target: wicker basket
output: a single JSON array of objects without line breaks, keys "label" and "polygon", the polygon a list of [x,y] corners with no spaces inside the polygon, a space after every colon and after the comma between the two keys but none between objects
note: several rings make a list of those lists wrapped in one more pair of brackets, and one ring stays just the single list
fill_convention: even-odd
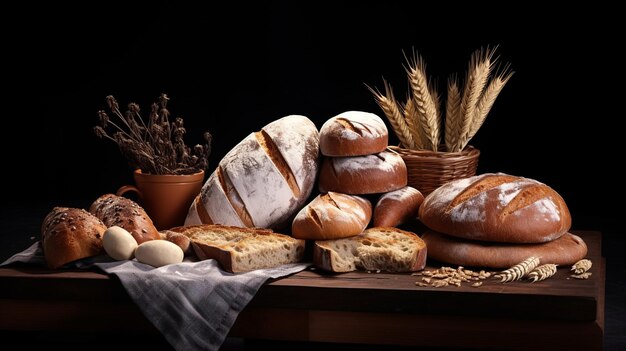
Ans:
[{"label": "wicker basket", "polygon": [[463,151],[455,152],[416,150],[405,149],[395,146],[388,146],[389,149],[398,153],[403,159],[407,167],[408,177],[408,185],[417,189],[425,195],[427,195],[440,186],[452,180],[474,176],[476,173],[480,151],[471,146],[467,146]]}]

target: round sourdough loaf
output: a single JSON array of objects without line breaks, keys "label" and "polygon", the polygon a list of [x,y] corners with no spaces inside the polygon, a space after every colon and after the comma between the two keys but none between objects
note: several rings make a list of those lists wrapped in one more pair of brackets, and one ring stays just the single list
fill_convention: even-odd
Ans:
[{"label": "round sourdough loaf", "polygon": [[319,133],[313,122],[306,117],[293,114],[270,123],[260,130],[249,135],[226,154],[204,185],[200,193],[190,207],[186,220],[184,225],[211,224],[218,224],[242,227],[256,227],[273,228],[285,225],[292,215],[301,208],[311,193],[317,173],[319,160]]},{"label": "round sourdough loaf", "polygon": [[323,240],[343,238],[357,235],[363,232],[369,223],[372,215],[372,207],[369,200],[356,196],[333,192],[319,195],[301,210],[296,216],[292,224],[292,236],[299,239],[316,240]]},{"label": "round sourdough loaf", "polygon": [[54,207],[52,211],[45,217],[41,227],[42,235],[42,244],[45,261],[50,268],[54,269],[59,268],[68,263],[80,259],[98,255],[103,253],[103,234],[107,228],[102,221],[90,213],[82,209],[59,207]]},{"label": "round sourdough loaf", "polygon": [[407,169],[402,157],[393,152],[388,151],[384,151],[380,153],[371,155],[350,157],[325,157],[321,167],[319,178],[319,190],[324,193],[330,191],[351,194],[366,194],[383,193],[399,189],[407,185]]},{"label": "round sourdough loaf", "polygon": [[539,256],[541,264],[550,263],[560,265],[570,265],[587,256],[587,246],[581,238],[573,234],[567,233],[555,240],[546,243],[530,244],[512,244],[476,241],[458,238],[432,231],[428,231],[421,236],[427,245],[429,258],[451,264],[465,266],[500,268],[508,268],[522,261],[531,256]]},{"label": "round sourdough loaf", "polygon": [[373,154],[381,152],[385,150],[388,144],[388,131],[386,126],[382,119],[376,115],[372,113],[357,111],[348,111],[331,118],[324,123],[320,130],[320,150],[323,155],[328,156],[359,156]]},{"label": "round sourdough loaf", "polygon": [[446,183],[428,195],[420,208],[419,218],[422,223],[431,229],[443,233],[467,239],[511,243],[539,243],[555,240],[568,231],[571,226],[570,213],[562,197],[550,187],[535,180],[499,173],[497,174],[484,174]]}]

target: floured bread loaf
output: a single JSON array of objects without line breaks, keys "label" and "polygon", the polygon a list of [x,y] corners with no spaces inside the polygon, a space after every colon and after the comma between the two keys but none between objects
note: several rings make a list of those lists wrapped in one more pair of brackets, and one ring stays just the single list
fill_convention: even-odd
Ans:
[{"label": "floured bread loaf", "polygon": [[218,225],[199,225],[173,228],[169,231],[181,233],[189,237],[194,251],[199,259],[216,259],[224,270],[235,273],[249,271],[257,269],[277,267],[283,264],[300,262],[304,253],[305,241],[297,239],[265,229],[255,228],[246,228]]},{"label": "floured bread loaf", "polygon": [[399,189],[407,185],[408,180],[407,175],[407,169],[402,157],[395,153],[390,151],[384,151],[380,153],[365,156],[343,157],[326,157],[322,164],[319,177],[319,188],[320,192],[326,192],[331,191],[349,194],[366,194],[383,193]]},{"label": "floured bread loaf", "polygon": [[358,235],[367,227],[370,221],[372,213],[372,207],[370,201],[364,198],[358,196],[332,192],[319,195],[302,209],[296,216],[292,224],[292,234],[295,238],[311,240],[322,240],[343,238]]},{"label": "floured bread loaf", "polygon": [[438,188],[427,196],[420,208],[419,219],[429,228],[439,232],[467,239],[514,243],[538,243],[550,241],[558,238],[569,230],[571,225],[570,213],[562,197],[550,187],[535,180],[500,173],[498,174],[485,174],[449,182]]},{"label": "floured bread loaf", "polygon": [[539,257],[541,263],[551,263],[559,265],[570,265],[587,256],[587,246],[581,238],[568,232],[555,240],[549,242],[533,244],[513,244],[476,241],[458,238],[432,231],[428,231],[421,236],[428,246],[428,257],[442,262],[455,265],[478,267],[508,268],[532,256]]},{"label": "floured bread loaf", "polygon": [[185,225],[210,224],[219,224],[246,227],[259,227],[270,228],[285,224],[295,212],[301,208],[311,193],[318,170],[319,146],[318,131],[314,123],[304,116],[292,115],[277,120],[265,126],[262,130],[249,135],[225,155],[202,188],[201,192],[190,207]]},{"label": "floured bread loaf", "polygon": [[314,248],[314,264],[323,269],[335,272],[345,272],[357,270],[378,270],[392,272],[404,272],[415,271],[423,269],[426,262],[427,250],[425,242],[416,234],[395,228],[376,227],[365,230],[362,234],[348,238],[332,240],[316,241]]},{"label": "floured bread loaf", "polygon": [[358,111],[348,111],[331,118],[324,123],[320,130],[320,150],[323,155],[328,156],[359,156],[373,154],[381,152],[385,150],[388,144],[388,130],[383,120],[375,114]]}]

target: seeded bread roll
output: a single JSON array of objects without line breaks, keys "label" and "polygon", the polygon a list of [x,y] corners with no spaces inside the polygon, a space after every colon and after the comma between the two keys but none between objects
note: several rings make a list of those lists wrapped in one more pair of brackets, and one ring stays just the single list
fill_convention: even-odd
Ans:
[{"label": "seeded bread roll", "polygon": [[263,127],[262,130],[249,135],[226,154],[204,185],[200,193],[190,207],[186,220],[184,225],[211,224],[218,224],[243,227],[252,227],[275,228],[290,224],[289,220],[304,204],[312,191],[318,169],[319,151],[319,140],[318,131],[313,122],[304,116],[292,115],[277,120]]},{"label": "seeded bread roll", "polygon": [[321,169],[319,177],[319,190],[324,193],[330,191],[354,195],[365,194],[383,193],[399,189],[407,185],[407,169],[402,157],[393,152],[388,151],[384,151],[380,153],[371,155],[350,157],[325,157]]},{"label": "seeded bread roll", "polygon": [[322,240],[342,238],[358,235],[366,228],[370,221],[372,213],[372,207],[369,200],[356,196],[332,192],[319,195],[301,210],[294,219],[292,226],[292,236],[299,239],[316,240]]},{"label": "seeded bread roll", "polygon": [[581,238],[573,234],[567,233],[555,240],[546,243],[530,244],[512,244],[476,241],[458,238],[432,231],[428,231],[421,236],[428,248],[428,257],[446,263],[456,265],[476,267],[508,268],[522,261],[531,256],[539,257],[541,263],[551,263],[564,266],[573,264],[587,255],[587,246]]},{"label": "seeded bread roll", "polygon": [[112,194],[105,194],[94,201],[90,207],[90,212],[100,219],[107,227],[118,226],[128,231],[139,244],[151,240],[160,239],[161,237],[150,218],[142,207],[130,199]]},{"label": "seeded bread roll", "polygon": [[376,115],[372,113],[357,111],[348,111],[331,118],[324,123],[320,130],[320,150],[323,155],[328,156],[359,156],[373,154],[381,152],[385,150],[388,144],[388,131],[386,126],[382,119]]},{"label": "seeded bread roll", "polygon": [[423,224],[435,231],[467,239],[511,243],[539,243],[554,240],[567,232],[571,225],[570,213],[562,197],[550,187],[535,180],[500,173],[498,174],[485,174],[450,182],[438,188],[426,197],[419,211],[419,218]]},{"label": "seeded bread roll", "polygon": [[374,209],[373,222],[373,227],[395,227],[417,217],[419,208],[425,198],[420,191],[410,186],[407,186],[400,189],[383,194],[378,201]]},{"label": "seeded bread roll", "polygon": [[107,228],[101,221],[90,213],[82,209],[61,207],[55,207],[45,218],[42,224],[42,242],[44,257],[49,268],[56,269],[61,267],[66,264],[76,260],[98,255],[103,253],[103,244],[102,240],[104,232]]}]

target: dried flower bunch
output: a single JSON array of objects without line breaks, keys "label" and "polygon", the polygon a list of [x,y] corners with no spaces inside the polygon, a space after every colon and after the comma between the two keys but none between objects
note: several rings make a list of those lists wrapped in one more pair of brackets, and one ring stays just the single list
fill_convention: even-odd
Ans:
[{"label": "dried flower bunch", "polygon": [[410,87],[406,103],[400,105],[394,96],[390,83],[384,80],[384,94],[378,90],[368,87],[386,116],[403,147],[410,149],[439,151],[442,135],[447,151],[456,152],[463,150],[484,122],[497,97],[513,74],[508,64],[492,77],[497,59],[493,58],[495,50],[481,48],[472,55],[464,85],[461,85],[454,74],[448,81],[445,109],[445,122],[441,131],[443,116],[440,96],[433,84],[430,83],[426,73],[426,64],[422,57],[414,52],[412,59],[407,59],[408,65],[406,69]]},{"label": "dried flower bunch", "polygon": [[[185,143],[183,139],[186,131],[181,117],[176,118],[174,122],[170,123],[170,113],[167,108],[168,98],[165,94],[161,94],[157,102],[152,104],[147,125],[141,116],[139,104],[130,103],[127,110],[124,114],[120,111],[118,101],[110,94],[106,99],[108,107],[115,117],[121,121],[121,125],[112,120],[104,110],[98,111],[100,125],[94,127],[95,134],[100,138],[107,138],[115,142],[131,167],[141,169],[142,173],[163,175],[167,174],[172,175],[191,174],[206,170],[208,166],[208,158],[210,154],[212,137],[208,131],[204,133],[205,145],[195,145],[192,151]],[[110,125],[116,130],[113,134],[109,135],[106,130]]]}]

